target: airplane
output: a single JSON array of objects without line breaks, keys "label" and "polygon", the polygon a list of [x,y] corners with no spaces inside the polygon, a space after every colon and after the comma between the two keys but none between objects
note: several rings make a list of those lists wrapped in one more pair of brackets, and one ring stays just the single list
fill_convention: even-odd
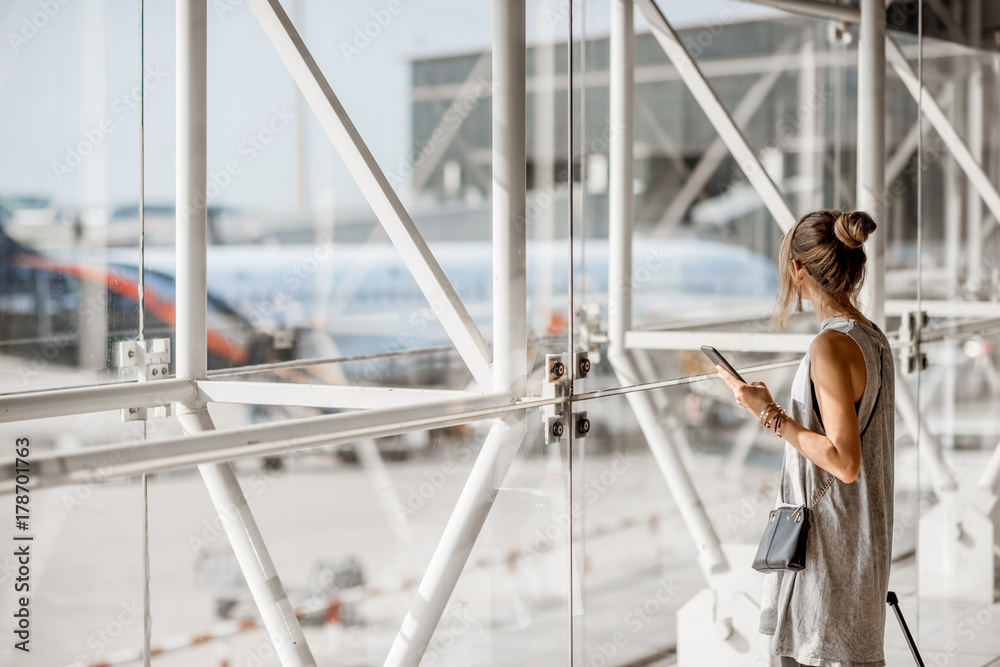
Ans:
[{"label": "airplane", "polygon": [[[208,250],[208,345],[210,369],[223,369],[283,360],[374,355],[420,348],[441,348],[437,352],[415,356],[366,360],[309,369],[285,374],[283,380],[476,388],[470,374],[450,348],[447,334],[393,245],[382,242],[358,244],[297,244],[209,245]],[[70,368],[77,364],[83,284],[104,285],[107,295],[107,362],[111,362],[114,341],[136,339],[138,322],[137,248],[109,248],[101,265],[77,251],[38,251],[9,237],[0,226],[0,356],[41,359]],[[745,312],[750,316],[769,310],[777,284],[776,268],[769,258],[739,246],[690,237],[637,242],[633,249],[634,310],[637,326]],[[527,248],[528,324],[536,359],[549,338],[549,352],[564,349],[568,317],[568,249],[565,241],[531,241]],[[489,241],[430,242],[432,251],[472,317],[489,340],[492,326],[492,250]],[[155,247],[145,250],[146,338],[174,337],[174,248]],[[574,284],[576,304],[592,304],[606,312],[608,284],[608,242],[588,239],[577,243]],[[427,445],[426,438],[401,437],[379,445],[384,453],[401,458]],[[247,420],[272,417],[273,409],[251,408]]]},{"label": "airplane", "polygon": [[[448,344],[447,335],[395,248],[389,243],[316,244],[208,246],[209,367],[213,369],[260,363],[278,358],[305,359],[317,349],[308,332],[321,331],[328,335],[342,356],[367,355]],[[0,229],[0,256],[3,281],[0,291],[0,354],[31,357],[55,339],[60,363],[75,364],[82,282],[102,284],[108,288],[109,360],[113,341],[134,338],[137,330],[137,248],[111,248],[101,265],[76,252],[40,252],[11,238]],[[771,304],[778,280],[772,260],[740,246],[690,237],[637,241],[633,249],[634,310],[637,326],[710,317],[737,307],[758,312]],[[567,243],[559,241],[532,241],[527,247],[528,323],[535,337],[563,333],[568,323],[568,276]],[[489,339],[492,323],[492,252],[489,241],[431,242],[434,255],[478,326]],[[172,336],[174,321],[174,249],[169,247],[146,248],[146,337]],[[576,243],[574,295],[577,304],[597,304],[606,313],[608,282],[608,242],[588,239]],[[344,372],[359,382],[399,381],[397,364],[346,364]],[[274,345],[278,332],[293,332],[293,348],[279,354]],[[427,385],[427,377],[409,379]]]}]

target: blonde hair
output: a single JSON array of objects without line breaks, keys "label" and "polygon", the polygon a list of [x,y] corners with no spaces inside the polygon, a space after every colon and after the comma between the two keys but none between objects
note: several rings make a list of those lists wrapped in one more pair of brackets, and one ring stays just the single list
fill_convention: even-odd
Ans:
[{"label": "blonde hair", "polygon": [[845,212],[838,210],[819,210],[802,216],[783,239],[779,256],[779,287],[770,329],[786,330],[790,312],[796,297],[798,287],[794,279],[792,260],[797,260],[813,279],[817,289],[846,311],[858,313],[857,298],[864,280],[866,257],[863,245],[877,226],[871,216],[863,211]]}]

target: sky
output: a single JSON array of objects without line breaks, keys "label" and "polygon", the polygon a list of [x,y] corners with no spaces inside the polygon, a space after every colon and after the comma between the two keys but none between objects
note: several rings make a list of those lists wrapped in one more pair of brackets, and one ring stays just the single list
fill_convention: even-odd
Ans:
[{"label": "sky", "polygon": [[[0,15],[0,196],[29,195],[50,198],[57,206],[97,208],[137,204],[139,183],[139,83],[142,70],[146,89],[144,125],[146,203],[170,203],[174,195],[174,3],[169,0],[145,1],[144,68],[140,68],[140,25],[138,5],[134,0],[1,0]],[[296,127],[303,127],[309,203],[317,209],[363,206],[363,197],[308,108],[297,109],[295,86],[245,0],[209,0],[209,143],[210,203],[271,214],[293,209],[295,202]],[[491,2],[478,0],[285,0],[284,7],[383,170],[393,171],[410,152],[410,64],[413,59],[488,50],[491,40]],[[676,27],[703,24],[717,19],[727,9],[747,18],[774,11],[732,0],[661,1],[661,8]],[[529,0],[526,25],[529,44],[565,35],[567,0]],[[585,1],[587,36],[608,35],[609,0]],[[637,11],[636,30],[648,29]],[[578,27],[581,4],[574,8]]]}]

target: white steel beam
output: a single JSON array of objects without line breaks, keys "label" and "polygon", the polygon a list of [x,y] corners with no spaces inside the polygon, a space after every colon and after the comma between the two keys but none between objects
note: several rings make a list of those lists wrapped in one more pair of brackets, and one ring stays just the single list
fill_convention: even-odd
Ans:
[{"label": "white steel beam", "polygon": [[[730,566],[722,550],[721,543],[685,465],[678,447],[671,438],[657,411],[655,401],[649,391],[627,392],[626,397],[644,435],[656,462],[665,479],[698,552],[698,562],[710,587],[716,583],[716,576],[729,570]],[[643,382],[630,351],[615,347],[609,349],[608,355],[621,387]]]},{"label": "white steel beam", "polygon": [[995,448],[991,457],[978,482],[978,486],[987,490],[993,494],[1000,493],[1000,488],[997,487],[1000,482],[1000,443]]},{"label": "white steel beam", "polygon": [[808,183],[805,189],[798,192],[796,202],[799,209],[805,211],[811,211],[823,208],[824,195],[822,157],[825,153],[823,146],[822,129],[823,109],[817,105],[816,96],[818,92],[818,68],[816,54],[817,44],[813,34],[807,32],[807,36],[801,48],[801,58],[803,65],[799,71],[798,82],[798,106],[795,118],[801,122],[798,140],[797,173],[800,178],[805,177]]},{"label": "white steel beam", "polygon": [[722,351],[763,352],[806,352],[815,334],[725,332],[721,331],[628,331],[625,338],[625,346],[629,349],[652,350],[699,350],[702,345],[710,345]]},{"label": "white steel beam", "polygon": [[463,399],[478,395],[466,391],[359,386],[302,384],[296,383],[229,381],[209,381],[198,381],[198,387],[205,399],[211,402],[262,405],[311,407],[335,409],[367,409],[401,407],[431,403],[452,399]]},{"label": "white steel beam", "polygon": [[86,387],[22,393],[0,396],[0,423],[100,412],[133,407],[146,408],[194,399],[197,395],[196,386],[191,382],[182,378],[152,382],[132,382]]},{"label": "white steel beam", "polygon": [[492,164],[493,182],[492,205],[494,391],[507,391],[517,398],[524,395],[527,370],[526,239],[526,43],[525,33],[526,13],[524,0],[493,0],[493,22],[492,79],[494,83],[492,102]]},{"label": "white steel beam", "polygon": [[919,453],[929,467],[931,478],[935,491],[950,491],[955,489],[955,479],[943,457],[941,444],[936,435],[930,431],[899,364],[895,366],[895,407],[914,443],[919,443]]},{"label": "white steel beam", "polygon": [[[525,189],[525,165],[526,17],[525,0],[493,0],[493,96],[493,271],[494,391],[522,397],[525,391],[527,341]],[[495,419],[422,579],[416,595],[385,660],[384,667],[411,667],[420,663],[526,432],[526,423],[522,412]]]},{"label": "white steel beam", "polygon": [[[284,667],[315,667],[316,663],[302,630],[294,609],[288,597],[231,462],[199,465],[199,470],[218,515],[275,651]],[[195,403],[178,407],[177,416],[185,433],[192,434],[214,431],[214,425],[205,404]]]},{"label": "white steel beam", "polygon": [[[966,288],[973,293],[979,292],[982,286],[981,282],[986,272],[984,265],[983,230],[984,224],[983,207],[975,184],[969,179],[966,184],[967,245]],[[966,133],[971,155],[976,164],[982,165],[984,156],[984,76],[983,67],[972,57],[966,65],[971,68],[967,81],[966,122]],[[982,8],[975,2],[969,2],[967,8],[970,15],[970,35],[981,35],[978,25],[973,29],[972,22],[974,13]]]},{"label": "white steel beam", "polygon": [[[342,443],[366,437],[379,437],[460,424],[490,418],[498,412],[518,411],[545,401],[530,402],[522,406],[514,403],[507,393],[477,395],[473,398],[397,408],[356,411],[247,426],[236,429],[194,433],[190,435],[146,442],[138,446],[134,443],[99,446],[79,450],[46,452],[33,456],[33,484],[44,487],[118,479],[146,473],[290,452],[317,446]],[[0,494],[13,492],[16,475],[14,458],[0,459]]]},{"label": "white steel beam", "polygon": [[623,346],[626,331],[632,326],[632,264],[634,220],[634,145],[635,55],[634,6],[632,0],[613,0],[611,8],[610,59],[610,103],[609,126],[616,129],[609,137],[609,236],[608,331],[609,343],[613,346]]},{"label": "white steel beam", "polygon": [[[634,230],[632,177],[634,141],[633,137],[634,69],[635,45],[633,0],[613,0],[611,9],[610,68],[611,126],[618,129],[609,139],[611,190],[609,202],[609,269],[608,356],[621,386],[629,386],[643,381],[630,351],[626,349],[628,332],[632,325],[632,239]],[[660,418],[654,395],[648,391],[627,393],[627,399],[698,549],[699,562],[708,581],[712,584],[714,575],[729,569],[718,539],[686,468],[678,446],[671,438]],[[677,38],[653,4],[652,8],[659,17],[659,32],[667,31]],[[672,58],[682,75],[685,70],[680,57],[675,54]],[[654,23],[647,11],[647,19]]]},{"label": "white steel beam", "polygon": [[[427,568],[408,612],[404,619],[387,656],[384,667],[406,667],[419,664],[466,564],[500,487],[525,435],[526,423],[522,415],[509,415],[495,419]],[[517,0],[500,0],[504,2],[517,2]]]},{"label": "white steel beam", "polygon": [[967,145],[950,122],[941,106],[925,86],[921,94],[920,82],[897,42],[891,36],[886,35],[886,52],[889,62],[911,95],[916,101],[922,94],[924,114],[949,149],[968,179],[976,189],[995,219],[1000,220],[1000,195],[981,165],[975,158]]},{"label": "white steel beam", "polygon": [[176,376],[190,381],[203,378],[207,372],[207,129],[207,0],[178,0],[176,7],[176,71],[175,124],[176,158],[175,162],[176,258],[176,317],[175,330]]},{"label": "white steel beam", "polygon": [[[188,380],[203,380],[207,373],[207,150],[207,0],[178,0],[176,6],[176,204],[176,365],[178,377]],[[287,667],[315,667],[315,661],[269,555],[266,545],[243,494],[231,463],[215,463],[198,467],[214,506],[224,526],[240,567],[281,663]],[[215,429],[205,404],[197,400],[179,405],[178,417],[186,434]],[[138,451],[148,449],[131,446]]]},{"label": "white steel beam", "polygon": [[796,223],[796,217],[786,199],[767,173],[739,128],[724,106],[677,34],[662,13],[654,0],[636,0],[636,4],[642,11],[656,38],[677,70],[680,76],[715,128],[742,170],[779,226],[786,232]]},{"label": "white steel beam", "polygon": [[886,301],[886,314],[896,316],[915,311],[919,309],[927,312],[929,317],[968,318],[989,318],[1000,317],[1000,303],[983,301],[935,300],[921,300],[919,303],[915,300],[892,299]]},{"label": "white steel beam", "polygon": [[883,229],[883,233],[873,235],[865,244],[868,258],[868,268],[862,291],[862,307],[868,317],[880,327],[885,328],[884,302],[885,298],[885,242],[888,226],[885,216],[886,187],[885,112],[885,50],[888,37],[884,32],[885,7],[884,0],[860,0],[861,20],[859,30],[857,162],[857,208],[868,212]]},{"label": "white steel beam", "polygon": [[491,357],[489,346],[433,255],[322,72],[292,24],[278,0],[249,0],[250,5],[273,45],[343,160],[419,286],[435,311],[475,379],[484,390],[492,386]]}]

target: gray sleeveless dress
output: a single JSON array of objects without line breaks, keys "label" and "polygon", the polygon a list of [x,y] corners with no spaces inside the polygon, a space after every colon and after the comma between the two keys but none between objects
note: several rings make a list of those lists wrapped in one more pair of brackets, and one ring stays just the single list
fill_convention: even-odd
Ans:
[{"label": "gray sleeveless dress", "polygon": [[[818,667],[885,666],[883,644],[892,541],[894,462],[894,358],[883,332],[852,319],[837,317],[824,319],[821,328],[844,332],[858,343],[865,359],[866,386],[857,408],[859,431],[868,426],[862,437],[862,464],[859,476],[851,485],[835,480],[816,505],[810,517],[805,570],[766,574],[759,631],[772,636],[771,654],[792,657],[802,664]],[[832,476],[786,443],[777,504],[810,504]],[[825,434],[809,377],[810,360],[806,353],[793,380],[790,416],[811,430]]]}]

